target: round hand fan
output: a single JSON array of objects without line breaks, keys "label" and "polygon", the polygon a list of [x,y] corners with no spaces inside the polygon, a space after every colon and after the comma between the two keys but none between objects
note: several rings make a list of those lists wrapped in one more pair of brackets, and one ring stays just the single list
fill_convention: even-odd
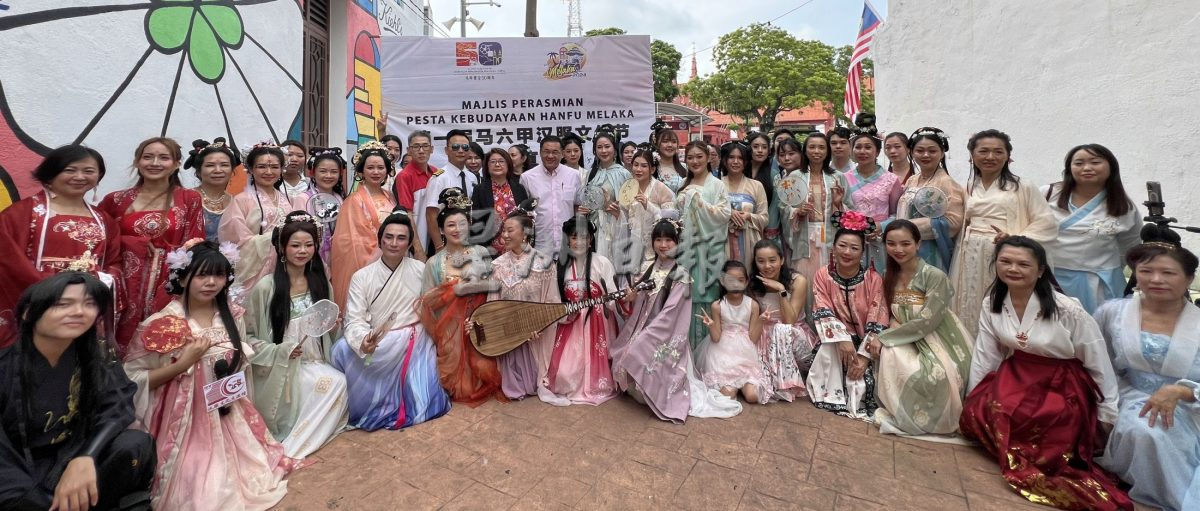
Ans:
[{"label": "round hand fan", "polygon": [[592,211],[597,211],[605,208],[605,195],[602,188],[594,185],[591,185],[580,188],[577,193],[576,200],[579,206]]},{"label": "round hand fan", "polygon": [[336,325],[340,311],[337,305],[328,299],[323,299],[313,304],[304,311],[299,318],[299,322],[300,330],[304,335],[315,338],[320,337],[332,330]]},{"label": "round hand fan", "polygon": [[807,178],[802,172],[793,172],[780,180],[776,185],[776,192],[779,196],[782,203],[793,208],[798,207],[808,199],[809,192]]},{"label": "round hand fan", "polygon": [[307,211],[316,218],[318,222],[325,224],[334,222],[339,212],[340,203],[335,195],[328,193],[316,193],[307,201]]},{"label": "round hand fan", "polygon": [[929,218],[937,218],[945,215],[948,205],[949,200],[945,193],[939,188],[931,186],[919,188],[915,193],[912,202],[913,207],[915,211],[924,217]]},{"label": "round hand fan", "polygon": [[621,187],[618,193],[618,201],[621,206],[628,207],[633,205],[636,201],[639,185],[635,179],[628,179]]}]

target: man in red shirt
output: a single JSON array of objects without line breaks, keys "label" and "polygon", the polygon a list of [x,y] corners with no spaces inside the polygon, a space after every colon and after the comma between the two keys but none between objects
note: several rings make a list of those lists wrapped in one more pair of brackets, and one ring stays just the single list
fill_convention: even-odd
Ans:
[{"label": "man in red shirt", "polygon": [[430,179],[440,171],[428,163],[432,152],[432,135],[427,131],[421,130],[411,133],[408,137],[408,152],[412,159],[398,174],[394,183],[394,193],[398,204],[415,217],[418,234],[417,239],[428,248],[429,240],[424,215],[424,207],[414,207],[415,203],[423,205],[424,191]]}]

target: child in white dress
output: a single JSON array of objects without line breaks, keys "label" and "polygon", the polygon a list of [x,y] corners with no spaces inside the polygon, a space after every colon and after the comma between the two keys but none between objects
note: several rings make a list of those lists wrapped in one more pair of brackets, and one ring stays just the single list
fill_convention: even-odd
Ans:
[{"label": "child in white dress", "polygon": [[745,294],[748,281],[748,273],[744,264],[736,260],[726,261],[722,269],[720,298],[711,305],[711,314],[702,311],[701,319],[708,328],[710,334],[697,349],[697,365],[706,386],[734,399],[740,391],[747,402],[765,404],[770,396],[769,381],[764,372],[763,362],[755,343],[751,339],[761,338],[763,318],[759,303]]}]

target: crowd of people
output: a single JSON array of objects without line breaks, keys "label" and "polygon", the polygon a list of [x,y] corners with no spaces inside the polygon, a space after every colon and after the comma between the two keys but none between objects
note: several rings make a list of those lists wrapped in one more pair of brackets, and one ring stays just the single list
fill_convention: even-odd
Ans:
[{"label": "crowd of people", "polygon": [[[1134,500],[1171,510],[1200,509],[1200,336],[1200,310],[1187,299],[1199,261],[1168,229],[1146,223],[1124,189],[1116,156],[1102,145],[1084,144],[1067,151],[1060,181],[1039,188],[1010,169],[1013,144],[1006,133],[988,129],[969,137],[970,177],[964,187],[947,172],[948,136],[936,127],[880,135],[870,123],[823,133],[757,132],[719,147],[697,140],[687,143],[659,121],[648,144],[621,140],[612,130],[543,137],[537,147],[483,148],[457,129],[444,136],[445,168],[430,165],[435,138],[424,130],[362,144],[347,162],[339,148],[308,148],[294,140],[239,151],[222,140],[195,142],[188,156],[172,138],[148,138],[134,150],[135,187],[88,200],[107,170],[101,154],[74,144],[52,150],[33,173],[44,189],[0,212],[0,347],[0,475],[0,507],[19,509],[266,509],[284,497],[288,474],[344,429],[399,429],[438,419],[453,406],[536,398],[553,406],[599,405],[625,392],[664,421],[736,416],[745,406],[807,400],[820,409],[876,424],[882,432],[938,442],[977,443],[994,456],[1007,483],[1028,500],[1067,509],[1132,509]],[[475,309],[493,300],[585,304],[499,357],[485,356],[471,343]],[[201,184],[188,190],[179,177],[193,171]]]}]

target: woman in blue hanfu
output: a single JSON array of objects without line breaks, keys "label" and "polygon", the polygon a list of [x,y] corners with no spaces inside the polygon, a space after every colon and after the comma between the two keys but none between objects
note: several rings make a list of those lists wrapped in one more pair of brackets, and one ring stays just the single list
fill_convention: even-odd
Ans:
[{"label": "woman in blue hanfu", "polygon": [[1119,414],[1099,463],[1131,485],[1129,494],[1134,500],[1170,511],[1200,509],[1200,426],[1200,321],[1200,310],[1187,299],[1188,286],[1194,277],[1198,264],[1197,256],[1178,245],[1180,239],[1165,229],[1151,229],[1143,236],[1148,242],[1131,249],[1127,257],[1138,291],[1128,298],[1110,301],[1099,308],[1095,317],[1107,342],[1119,383]]}]

